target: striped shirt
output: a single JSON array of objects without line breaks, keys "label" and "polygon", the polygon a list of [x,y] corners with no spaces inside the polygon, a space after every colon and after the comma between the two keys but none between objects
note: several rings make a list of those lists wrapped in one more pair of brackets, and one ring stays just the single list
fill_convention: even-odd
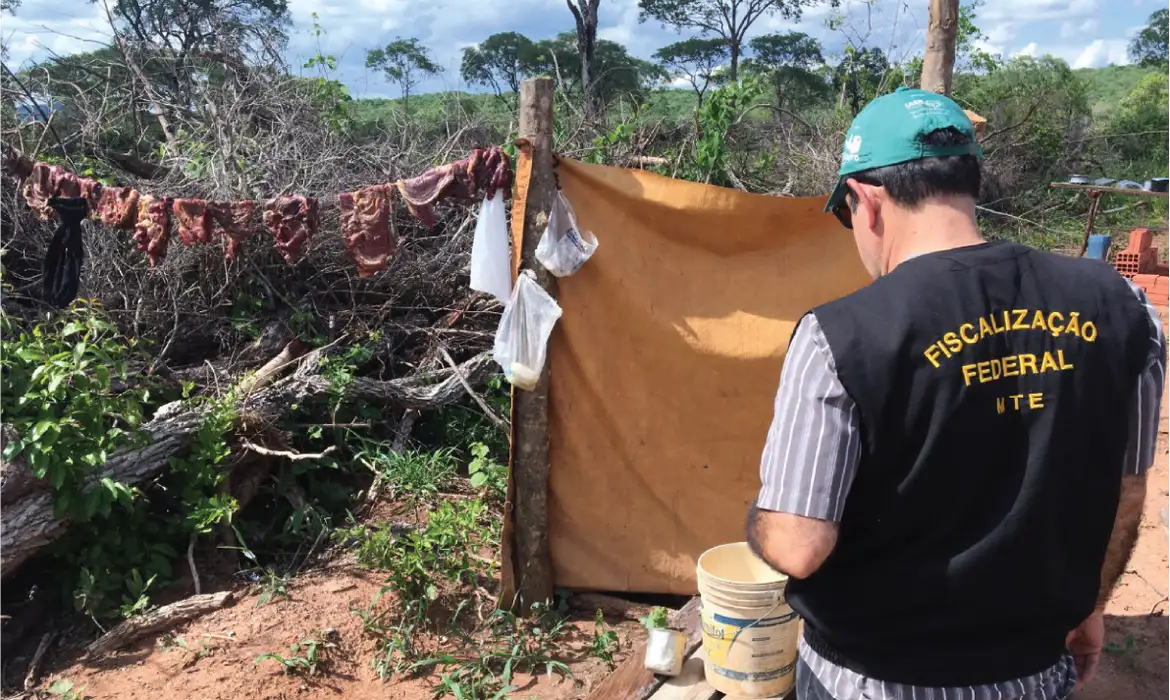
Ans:
[{"label": "striped shirt", "polygon": [[[774,415],[761,461],[761,489],[756,505],[760,508],[839,523],[861,456],[860,413],[838,377],[831,350],[815,316],[810,313],[800,322],[790,344],[774,406]],[[898,700],[1056,700],[1067,697],[1075,681],[1075,668],[1068,654],[1049,669],[1027,677],[984,686],[931,688],[884,682],[852,672],[817,655],[802,639],[798,651],[818,680],[839,700],[874,698]],[[1151,352],[1135,389],[1124,470],[1127,475],[1142,474],[1153,464],[1164,382],[1166,341],[1159,315],[1138,287],[1130,286],[1146,308],[1150,318]]]}]

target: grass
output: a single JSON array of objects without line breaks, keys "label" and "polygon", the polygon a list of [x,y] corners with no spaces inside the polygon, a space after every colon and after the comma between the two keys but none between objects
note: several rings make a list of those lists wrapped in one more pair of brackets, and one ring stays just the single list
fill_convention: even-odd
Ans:
[{"label": "grass", "polygon": [[457,461],[453,450],[445,448],[430,451],[408,450],[396,452],[378,444],[362,450],[358,455],[358,459],[363,461],[375,471],[377,480],[390,485],[395,496],[406,496],[425,501],[434,500],[437,495],[451,486],[457,471]]},{"label": "grass", "polygon": [[488,640],[483,640],[455,629],[450,631],[460,642],[459,652],[438,654],[415,665],[419,668],[434,667],[440,669],[440,684],[436,691],[436,697],[449,695],[457,699],[502,698],[517,688],[512,683],[515,673],[559,675],[572,678],[571,669],[563,662],[556,659],[566,620],[543,606],[535,606],[529,618],[521,618],[507,610],[495,610],[487,620]]},{"label": "grass", "polygon": [[291,597],[288,592],[288,577],[279,575],[271,569],[267,569],[266,573],[261,580],[261,594],[257,600],[256,607],[260,607],[270,602],[280,599],[290,600]]},{"label": "grass", "polygon": [[266,661],[274,661],[278,663],[285,674],[314,676],[327,672],[330,661],[329,651],[337,647],[335,643],[311,638],[289,645],[287,655],[277,652],[270,652],[259,655],[255,660],[257,664]]}]

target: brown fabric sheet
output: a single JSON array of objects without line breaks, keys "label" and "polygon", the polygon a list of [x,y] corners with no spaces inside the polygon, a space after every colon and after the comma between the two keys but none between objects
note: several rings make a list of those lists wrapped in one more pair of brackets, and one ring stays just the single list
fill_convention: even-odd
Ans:
[{"label": "brown fabric sheet", "polygon": [[589,165],[563,158],[557,173],[582,229],[592,230],[600,240],[596,254],[575,275],[558,281],[563,315],[551,339],[549,539],[556,585],[580,589],[694,594],[695,559],[709,547],[743,539],[746,510],[759,489],[758,468],[787,344],[796,321],[812,306],[844,295],[868,282],[849,233],[822,212],[824,198],[780,198],[673,180],[645,172]]}]

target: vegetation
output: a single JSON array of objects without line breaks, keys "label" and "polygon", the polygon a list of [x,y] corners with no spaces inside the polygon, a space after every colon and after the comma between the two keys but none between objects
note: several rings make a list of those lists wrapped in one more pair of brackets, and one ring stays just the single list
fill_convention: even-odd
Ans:
[{"label": "vegetation", "polygon": [[[82,301],[62,311],[38,303],[40,269],[52,227],[29,217],[12,180],[3,179],[4,293],[0,303],[0,418],[5,462],[19,465],[73,527],[25,565],[28,576],[4,581],[13,600],[43,589],[93,622],[91,634],[151,609],[161,594],[188,593],[198,575],[220,582],[236,577],[258,586],[257,606],[286,606],[296,595],[296,573],[328,556],[344,556],[385,580],[380,594],[353,611],[376,648],[369,665],[385,680],[431,673],[439,695],[496,698],[512,691],[517,672],[568,676],[564,641],[580,631],[580,649],[611,666],[624,645],[600,615],[576,629],[554,600],[524,620],[496,609],[496,558],[507,494],[509,386],[487,371],[467,375],[475,401],[462,389],[436,399],[430,392],[454,379],[448,361],[467,367],[489,349],[499,307],[469,295],[465,283],[473,217],[466,208],[441,206],[434,230],[396,213],[400,249],[386,274],[359,279],[342,249],[333,216],[326,218],[304,261],[289,267],[257,239],[235,260],[226,262],[217,246],[173,247],[167,259],[151,271],[125,235],[90,235]],[[650,168],[664,175],[773,195],[823,195],[834,182],[843,135],[852,116],[876,97],[918,80],[921,60],[887,54],[888,43],[837,24],[845,47],[834,53],[804,31],[756,35],[768,15],[795,21],[808,3],[801,0],[725,0],[740,11],[724,17],[713,0],[640,0],[641,17],[687,33],[646,61],[596,34],[598,0],[570,0],[562,33],[528,37],[515,32],[496,33],[463,50],[460,75],[483,93],[418,92],[441,67],[417,37],[365,49],[366,62],[397,88],[398,99],[353,99],[338,75],[338,60],[320,47],[327,28],[313,17],[314,55],[292,68],[280,58],[292,26],[284,0],[190,3],[173,0],[119,0],[112,8],[111,44],[27,66],[4,79],[0,124],[5,143],[109,184],[132,184],[146,191],[223,199],[258,199],[293,191],[325,196],[412,175],[483,145],[512,143],[519,81],[538,74],[555,77],[555,149],[588,162]],[[1047,186],[1074,173],[1139,180],[1167,174],[1166,11],[1156,14],[1131,47],[1137,65],[1078,71],[1052,56],[1006,58],[981,51],[977,1],[961,6],[954,98],[988,120],[981,222],[987,234],[1059,250],[1080,244],[1085,198]],[[256,659],[293,674],[323,675],[340,642],[320,633]],[[1126,201],[1105,207],[1097,218],[1100,233],[1164,221],[1165,212],[1146,201]],[[165,440],[164,467],[142,480],[115,468]],[[257,368],[289,354],[288,365],[261,381]],[[665,627],[666,611],[658,607],[643,624]],[[165,644],[200,655],[175,637]]]}]

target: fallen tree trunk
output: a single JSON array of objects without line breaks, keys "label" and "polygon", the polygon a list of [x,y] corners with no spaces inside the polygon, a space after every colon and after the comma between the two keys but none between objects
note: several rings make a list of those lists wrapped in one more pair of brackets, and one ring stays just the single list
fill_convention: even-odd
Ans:
[{"label": "fallen tree trunk", "polygon": [[[338,389],[331,380],[316,374],[323,354],[316,349],[304,357],[294,373],[243,399],[239,410],[246,421],[269,424],[283,416],[291,406],[340,391],[344,398],[395,404],[404,408],[435,409],[451,403],[465,396],[464,382],[470,387],[483,383],[491,373],[494,364],[487,352],[463,362],[456,370],[444,369],[393,380],[378,380],[358,377]],[[206,408],[185,409],[175,402],[163,406],[145,427],[148,437],[146,446],[113,454],[101,470],[90,479],[89,487],[96,487],[103,476],[130,485],[143,483],[168,467],[170,458],[184,448],[203,420]],[[0,516],[0,578],[7,579],[30,557],[65,533],[69,525],[68,518],[54,518],[52,493],[41,486],[4,507]]]},{"label": "fallen tree trunk", "polygon": [[222,607],[232,600],[233,595],[231,590],[219,593],[196,595],[146,613],[140,616],[123,621],[86,647],[86,654],[91,657],[116,650],[145,636],[161,632]]}]

